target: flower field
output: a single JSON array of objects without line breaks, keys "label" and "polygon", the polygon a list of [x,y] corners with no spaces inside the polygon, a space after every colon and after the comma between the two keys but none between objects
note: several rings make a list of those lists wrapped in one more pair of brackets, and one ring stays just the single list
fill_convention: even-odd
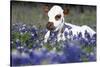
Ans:
[{"label": "flower field", "polygon": [[[50,35],[50,37],[47,43],[44,43],[44,36],[47,31],[45,28],[37,27],[34,25],[30,25],[23,23],[14,23],[13,25],[12,23],[11,32],[11,45],[10,43],[11,49],[11,66],[33,65],[37,65],[52,64],[70,63],[83,62],[89,62],[96,61],[96,34],[94,34],[91,38],[88,32],[84,33],[85,34],[85,38],[82,38],[81,32],[80,34],[76,34],[79,36],[75,37],[77,36],[73,36],[72,38],[73,32],[70,33],[66,32],[64,33],[66,38],[66,40],[64,41],[57,42],[57,32],[52,32]],[[71,37],[68,40],[67,36]]]},{"label": "flower field", "polygon": [[68,4],[47,3],[37,2],[11,1],[11,31],[10,48],[11,49],[10,56],[11,60],[10,58],[11,63],[9,64],[12,66],[20,66],[35,65],[39,65],[56,64],[70,63],[87,62],[95,62],[96,60],[96,51],[97,47],[96,42],[96,35],[98,34],[95,34],[91,37],[89,33],[87,32],[83,33],[85,34],[85,38],[82,38],[82,35],[83,36],[81,32],[75,36],[73,36],[73,32],[65,32],[64,34],[66,38],[66,40],[64,41],[57,42],[57,32],[51,32],[47,43],[44,43],[44,37],[47,31],[46,26],[46,25],[48,21],[48,17],[45,13],[44,5],[48,5],[49,6],[48,9],[49,9],[54,5],[59,5],[63,8],[69,9],[69,13],[68,15],[63,18],[65,18],[65,22],[81,26],[84,25],[86,25],[93,29],[95,32],[96,30],[96,6],[90,5],[86,5]]}]

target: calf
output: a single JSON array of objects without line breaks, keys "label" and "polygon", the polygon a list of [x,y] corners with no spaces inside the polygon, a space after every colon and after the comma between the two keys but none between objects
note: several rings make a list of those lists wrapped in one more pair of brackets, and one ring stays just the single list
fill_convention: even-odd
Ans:
[{"label": "calf", "polygon": [[82,33],[82,37],[85,38],[85,34],[84,34],[86,30],[90,35],[91,36],[93,36],[96,32],[93,30],[88,26],[87,25],[79,26],[68,23],[67,24],[64,20],[64,11],[60,6],[56,5],[55,5],[49,10],[48,15],[49,19],[47,24],[46,27],[48,30],[49,31],[45,34],[44,41],[44,42],[48,42],[47,41],[50,35],[50,32],[58,32],[57,36],[57,40],[59,43],[60,40],[64,40],[62,41],[66,40],[65,35],[64,37],[64,32],[68,32],[69,33],[71,31],[74,33],[72,34],[77,36],[78,33],[79,35],[80,31]]}]

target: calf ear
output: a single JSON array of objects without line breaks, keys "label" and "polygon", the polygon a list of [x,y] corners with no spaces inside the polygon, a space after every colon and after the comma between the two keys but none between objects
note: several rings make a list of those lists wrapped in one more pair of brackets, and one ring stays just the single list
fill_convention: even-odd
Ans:
[{"label": "calf ear", "polygon": [[64,16],[67,16],[69,13],[69,8],[68,7],[64,7],[64,12],[63,10]]},{"label": "calf ear", "polygon": [[49,5],[47,4],[43,4],[42,6],[44,14],[47,15],[49,10]]}]

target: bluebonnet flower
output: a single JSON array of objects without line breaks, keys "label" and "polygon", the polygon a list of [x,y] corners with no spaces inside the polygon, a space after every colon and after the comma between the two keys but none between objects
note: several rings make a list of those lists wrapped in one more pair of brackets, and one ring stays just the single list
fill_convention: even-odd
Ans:
[{"label": "bluebonnet flower", "polygon": [[30,59],[29,54],[28,54],[24,52],[20,52],[16,50],[15,49],[12,53],[11,58],[12,65],[15,66],[23,65],[30,64]]},{"label": "bluebonnet flower", "polygon": [[92,51],[88,57],[88,60],[91,61],[96,61],[96,53],[95,55]]},{"label": "bluebonnet flower", "polygon": [[78,46],[72,43],[68,43],[68,45],[66,45],[65,49],[64,47],[64,53],[66,57],[68,62],[80,62],[81,54],[81,48]]},{"label": "bluebonnet flower", "polygon": [[77,38],[77,36],[75,34],[73,37],[73,40],[76,40]]},{"label": "bluebonnet flower", "polygon": [[65,31],[64,34],[66,37],[68,34],[68,32]]},{"label": "bluebonnet flower", "polygon": [[86,29],[84,35],[85,33],[85,39],[86,41],[90,41],[91,37],[89,33],[87,31]]},{"label": "bluebonnet flower", "polygon": [[55,47],[53,50],[49,51],[46,55],[49,59],[51,62],[52,63],[57,63],[58,61],[58,56],[56,52],[56,51]]},{"label": "bluebonnet flower", "polygon": [[11,54],[11,66],[16,66],[20,65],[20,60],[21,56],[20,58],[20,52],[16,50],[13,50]]},{"label": "bluebonnet flower", "polygon": [[96,34],[94,34],[91,39],[91,44],[97,45],[96,44]]},{"label": "bluebonnet flower", "polygon": [[81,31],[78,35],[79,38],[82,38],[82,34]]},{"label": "bluebonnet flower", "polygon": [[12,32],[13,36],[12,34],[11,45],[11,66],[16,66],[27,65],[48,64],[65,63],[79,62],[90,61],[96,61],[96,34],[94,34],[91,38],[90,35],[86,30],[84,34],[85,34],[85,38],[83,38],[83,36],[81,32],[79,34],[75,35],[74,36],[72,31],[68,32],[64,32],[64,34],[66,38],[66,40],[64,41],[57,42],[57,36],[58,32],[52,32],[51,31],[50,36],[47,43],[44,43],[43,39],[45,34],[48,31],[45,29],[41,28],[37,28],[35,25],[33,26],[20,23],[17,23],[12,25]]},{"label": "bluebonnet flower", "polygon": [[16,47],[21,46],[21,43],[19,39],[16,39],[16,43],[15,41]]},{"label": "bluebonnet flower", "polygon": [[32,64],[34,65],[35,63],[35,65],[40,64],[42,59],[43,59],[43,56],[46,56],[38,49],[34,50],[31,50],[33,51],[29,53],[31,60]]}]

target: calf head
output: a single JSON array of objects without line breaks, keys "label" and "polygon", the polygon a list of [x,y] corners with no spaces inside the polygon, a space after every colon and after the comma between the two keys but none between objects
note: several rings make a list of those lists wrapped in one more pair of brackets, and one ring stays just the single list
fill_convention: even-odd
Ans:
[{"label": "calf head", "polygon": [[[60,6],[56,5],[52,7],[48,12],[48,15],[47,13],[49,20],[48,18],[48,23],[46,24],[46,28],[51,31],[55,31],[59,30],[64,23],[64,12],[66,14],[62,8]],[[65,11],[67,12],[66,9]],[[46,12],[47,12],[47,11],[46,10]]]}]

